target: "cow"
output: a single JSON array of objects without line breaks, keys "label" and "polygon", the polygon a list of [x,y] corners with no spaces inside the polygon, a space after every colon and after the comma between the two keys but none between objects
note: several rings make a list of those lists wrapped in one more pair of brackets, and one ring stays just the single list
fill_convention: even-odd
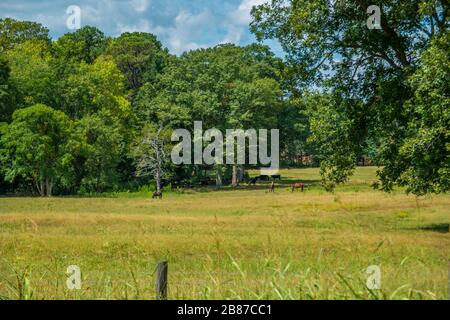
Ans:
[{"label": "cow", "polygon": [[293,193],[296,189],[298,191],[300,188],[302,193],[303,192],[304,192],[305,185],[302,183],[294,183],[292,186],[292,191]]}]

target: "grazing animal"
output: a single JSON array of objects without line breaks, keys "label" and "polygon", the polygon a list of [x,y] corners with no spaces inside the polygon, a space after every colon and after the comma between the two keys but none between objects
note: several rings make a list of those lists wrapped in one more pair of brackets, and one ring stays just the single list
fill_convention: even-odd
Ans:
[{"label": "grazing animal", "polygon": [[256,178],[252,178],[249,183],[248,185],[254,185],[252,186],[256,185],[256,183],[258,179],[258,177],[254,177]]},{"label": "grazing animal", "polygon": [[275,180],[280,180],[281,182],[281,175],[271,175],[271,178]]},{"label": "grazing animal", "polygon": [[272,182],[269,190],[269,193],[274,193],[275,191],[275,184],[276,183]]},{"label": "grazing animal", "polygon": [[296,189],[298,191],[300,188],[302,193],[303,191],[304,193],[304,189],[305,185],[302,183],[296,183],[292,185],[292,191],[293,193]]},{"label": "grazing animal", "polygon": [[157,191],[153,193],[152,199],[156,199],[157,198],[162,199],[162,192],[157,192]]}]

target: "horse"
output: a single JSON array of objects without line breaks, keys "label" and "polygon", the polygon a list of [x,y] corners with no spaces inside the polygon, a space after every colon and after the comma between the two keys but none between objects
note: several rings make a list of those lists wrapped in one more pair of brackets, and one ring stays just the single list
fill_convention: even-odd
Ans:
[{"label": "horse", "polygon": [[275,191],[275,184],[276,183],[272,182],[269,190],[269,193],[274,193]]},{"label": "horse", "polygon": [[162,192],[155,191],[153,194],[152,199],[156,199],[157,198],[162,199]]},{"label": "horse", "polygon": [[304,192],[305,185],[302,183],[294,183],[292,186],[292,191],[293,193],[296,189],[298,191],[300,188],[302,193],[303,192]]},{"label": "horse", "polygon": [[254,185],[252,186],[256,185],[258,178],[259,177],[254,177],[256,178],[252,178],[248,184],[249,186],[252,185]]}]

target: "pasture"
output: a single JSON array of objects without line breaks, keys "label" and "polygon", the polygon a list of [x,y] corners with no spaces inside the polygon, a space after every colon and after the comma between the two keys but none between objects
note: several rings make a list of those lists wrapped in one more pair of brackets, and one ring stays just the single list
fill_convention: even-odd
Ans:
[{"label": "pasture", "polygon": [[[159,260],[169,260],[169,299],[447,299],[450,246],[448,227],[450,220],[450,195],[442,195],[416,199],[399,191],[389,194],[372,190],[370,185],[375,179],[375,168],[358,168],[355,176],[332,195],[320,187],[318,169],[281,170],[283,180],[274,193],[268,193],[268,182],[251,187],[243,186],[236,190],[225,188],[221,190],[207,189],[165,193],[162,200],[152,200],[149,192],[119,194],[94,198],[0,198],[0,299],[155,299],[153,270]],[[66,286],[66,270],[69,265],[78,265],[82,272],[82,290],[68,290]],[[382,290],[369,290],[366,286],[366,269],[371,265],[379,265],[382,272]],[[291,192],[288,185],[291,181],[301,181],[307,184],[306,193]]]}]

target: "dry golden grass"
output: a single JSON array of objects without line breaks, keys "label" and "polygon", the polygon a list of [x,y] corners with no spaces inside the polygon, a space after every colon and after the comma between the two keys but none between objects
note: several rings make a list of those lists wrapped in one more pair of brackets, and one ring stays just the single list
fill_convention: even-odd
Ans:
[{"label": "dry golden grass", "polygon": [[[318,184],[318,174],[316,169],[286,170],[281,174],[288,179],[305,181],[308,185],[306,193],[290,193],[286,184],[279,187],[275,194],[269,194],[264,186],[255,189],[208,191],[165,194],[164,200],[151,200],[148,194],[120,194],[107,198],[0,198],[0,298],[65,299],[154,299],[153,271],[158,260],[169,260],[169,294],[171,299],[223,299],[227,298],[258,299],[355,299],[386,298],[447,299],[448,263],[450,244],[448,225],[450,218],[450,196],[446,195],[417,199],[399,192],[387,194],[371,190],[369,184],[375,180],[374,168],[360,168],[352,180],[333,194],[325,193]],[[66,288],[66,268],[70,265],[80,265],[83,275],[82,290],[72,292]],[[376,291],[366,289],[366,268],[371,265],[380,265],[382,272],[382,290]]]}]

